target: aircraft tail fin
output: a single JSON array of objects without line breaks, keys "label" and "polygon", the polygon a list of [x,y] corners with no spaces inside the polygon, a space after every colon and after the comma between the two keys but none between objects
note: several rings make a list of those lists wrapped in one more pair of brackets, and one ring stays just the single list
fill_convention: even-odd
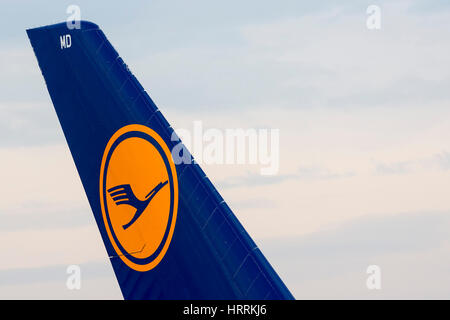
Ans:
[{"label": "aircraft tail fin", "polygon": [[293,299],[291,294],[197,163],[175,163],[171,151],[181,142],[172,139],[173,130],[156,106],[96,24],[82,20],[80,29],[70,29],[63,23],[27,30],[28,35],[36,56],[50,95],[121,289],[125,299]]}]

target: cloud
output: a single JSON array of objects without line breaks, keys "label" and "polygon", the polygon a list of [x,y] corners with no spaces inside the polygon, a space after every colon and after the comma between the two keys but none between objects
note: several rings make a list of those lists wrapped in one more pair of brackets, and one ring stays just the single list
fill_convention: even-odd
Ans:
[{"label": "cloud", "polygon": [[[342,7],[334,10],[324,10],[311,15],[271,22],[264,24],[254,24],[244,27],[243,33],[251,48],[260,53],[260,58],[280,73],[275,73],[282,80],[271,89],[263,92],[271,98],[272,93],[282,96],[286,105],[299,108],[315,106],[338,107],[371,107],[379,105],[393,104],[397,107],[406,107],[411,103],[429,103],[438,99],[445,101],[449,99],[447,87],[450,79],[450,73],[438,66],[449,64],[449,57],[443,54],[442,47],[448,47],[448,43],[442,41],[450,31],[446,22],[449,16],[449,10],[429,12],[418,15],[407,11],[409,4],[404,2],[394,4],[385,2],[382,6],[382,29],[378,31],[369,31],[365,26],[365,6],[353,6],[353,10],[349,11]],[[432,26],[426,23],[430,18],[437,22]],[[442,33],[436,34],[435,29],[438,24]]]},{"label": "cloud", "polygon": [[47,267],[54,265],[62,265],[79,264],[94,260],[98,260],[107,257],[105,248],[96,224],[93,222],[89,225],[85,226],[61,228],[35,229],[29,229],[10,231],[2,231],[0,234],[0,251],[2,255],[0,270]]},{"label": "cloud", "polygon": [[17,268],[4,270],[0,270],[0,299],[106,299],[123,299],[116,277],[115,277],[109,260],[106,258],[102,260],[94,260],[79,264],[81,279],[81,286],[79,290],[69,290],[66,285],[67,280],[70,275],[66,272],[69,265],[64,264],[33,268]]},{"label": "cloud", "polygon": [[28,102],[30,103],[20,103],[0,104],[0,113],[4,115],[0,119],[0,148],[4,148],[24,146],[45,146],[55,144],[64,144],[65,140],[55,112],[52,106],[48,104]]},{"label": "cloud", "polygon": [[297,177],[295,174],[290,174],[268,175],[263,175],[252,173],[247,172],[244,176],[234,177],[227,178],[226,180],[218,181],[217,184],[220,188],[227,189],[227,188],[244,187],[248,187],[261,186],[281,183],[287,180],[293,179]]},{"label": "cloud", "polygon": [[365,216],[353,219],[335,227],[298,238],[288,246],[284,245],[285,249],[303,253],[311,256],[324,253],[341,257],[362,256],[369,257],[381,254],[398,254],[413,251],[433,249],[448,242],[448,230],[450,230],[450,212],[420,212],[389,215],[371,216]]},{"label": "cloud", "polygon": [[380,163],[376,164],[374,170],[375,174],[380,175],[401,175],[414,173],[421,172],[432,172],[435,170],[446,171],[450,169],[450,153],[446,151],[441,152],[430,155],[425,155],[421,157],[414,159],[409,159],[409,160]]},{"label": "cloud", "polygon": [[32,282],[30,283],[5,285],[0,288],[0,299],[4,300],[15,299],[21,300],[25,299],[40,300],[44,299],[59,300],[65,299],[98,300],[122,300],[123,298],[120,289],[117,284],[117,280],[113,277],[101,276],[102,277],[90,278],[82,280],[81,286],[81,290],[68,290],[64,281],[59,280],[53,281]]},{"label": "cloud", "polygon": [[[60,264],[62,265],[52,265],[43,267],[29,268],[21,268],[7,269],[0,270],[0,287],[7,285],[29,284],[47,282],[58,281],[64,286],[68,276],[66,270],[69,265]],[[112,268],[109,259],[106,258],[102,260],[90,261],[76,265],[80,266],[81,272],[82,280],[102,277],[106,275],[107,276],[111,274]],[[111,277],[112,285],[116,281],[115,277]]]},{"label": "cloud", "polygon": [[436,162],[441,169],[444,170],[449,170],[450,168],[450,153],[446,151],[444,151],[440,153],[435,155],[435,158]]},{"label": "cloud", "polygon": [[289,174],[267,175],[263,175],[247,172],[243,176],[235,177],[230,177],[217,182],[219,187],[224,189],[242,187],[252,187],[279,184],[291,180],[322,180],[346,178],[355,176],[355,172],[347,172],[341,173],[333,172],[326,168],[318,166],[303,166],[298,169],[298,172]]},{"label": "cloud", "polygon": [[24,209],[25,214],[31,206],[36,205],[36,213],[45,210],[52,212],[66,208],[72,208],[77,209],[87,202],[87,199],[78,176],[77,171],[67,146],[63,145],[48,145],[46,146],[0,148],[0,157],[1,161],[0,174],[2,181],[0,185],[0,191],[2,195],[2,200],[0,204],[0,214],[16,213],[18,208]]},{"label": "cloud", "polygon": [[255,209],[268,209],[266,208],[274,209],[278,207],[278,203],[274,201],[269,199],[263,198],[249,198],[247,199],[233,202],[234,206],[238,207],[241,209],[250,209],[248,208]]},{"label": "cloud", "polygon": [[76,228],[90,225],[95,223],[91,210],[88,204],[76,206],[60,205],[52,205],[45,202],[33,202],[23,202],[8,210],[10,211],[1,213],[0,216],[2,222],[0,225],[0,232],[20,231],[29,230],[41,230],[65,228]]},{"label": "cloud", "polygon": [[[450,268],[448,231],[450,227],[450,212],[427,212],[361,217],[326,230],[299,237],[260,240],[260,247],[263,252],[274,265],[297,299],[380,299],[403,299],[426,298],[447,299],[450,295],[449,287],[444,284],[450,277]],[[382,271],[382,291],[376,292],[367,290],[365,283],[367,278],[366,267],[373,264],[379,265]]]},{"label": "cloud", "polygon": [[318,166],[301,166],[298,170],[297,179],[314,180],[325,180],[332,179],[347,178],[355,176],[356,174],[355,172],[349,171],[342,173],[333,172],[326,168]]},{"label": "cloud", "polygon": [[405,162],[385,163],[384,163],[376,165],[375,170],[376,174],[383,174],[387,175],[392,174],[405,174],[409,172],[410,172],[411,162],[409,161],[403,161]]},{"label": "cloud", "polygon": [[[364,287],[365,267],[370,263],[380,263],[387,279],[381,297],[417,297],[421,295],[448,297],[450,292],[440,284],[448,280],[448,221],[449,157],[447,151],[449,138],[449,63],[450,10],[448,2],[415,1],[382,1],[382,30],[374,32],[365,29],[366,5],[355,1],[344,4],[258,1],[239,3],[239,12],[232,5],[208,2],[135,4],[125,7],[114,4],[80,2],[83,18],[94,17],[128,64],[171,122],[176,123],[184,116],[190,120],[215,118],[218,128],[234,124],[257,127],[261,123],[280,129],[283,159],[280,175],[266,177],[222,166],[217,168],[217,182],[249,232],[266,247],[270,262],[280,270],[298,297],[372,297]],[[2,9],[11,19],[2,19],[0,33],[4,42],[0,51],[0,177],[2,181],[0,211],[0,249],[2,257],[0,277],[12,278],[0,290],[1,297],[54,297],[51,292],[74,297],[61,287],[60,267],[70,263],[88,263],[105,255],[93,218],[25,32],[25,28],[65,20],[64,7],[53,6],[36,16],[42,4],[18,5],[11,1]],[[80,296],[93,297],[108,293],[110,273],[105,272],[105,283],[93,276],[91,290],[80,292]],[[424,209],[423,214],[384,216],[380,212],[407,212]],[[276,243],[273,237],[292,235]],[[175,5],[182,10],[170,15]],[[41,276],[46,282],[34,281]]]}]

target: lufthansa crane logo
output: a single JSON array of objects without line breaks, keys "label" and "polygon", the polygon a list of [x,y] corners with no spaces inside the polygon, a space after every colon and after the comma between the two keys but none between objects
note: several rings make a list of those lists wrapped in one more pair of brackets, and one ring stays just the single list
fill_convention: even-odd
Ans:
[{"label": "lufthansa crane logo", "polygon": [[176,222],[178,203],[178,184],[175,166],[170,151],[162,138],[154,131],[146,126],[133,124],[125,126],[117,131],[110,139],[104,151],[100,174],[100,199],[103,219],[109,239],[117,254],[130,268],[139,271],[148,271],[157,266],[164,256],[170,244]]}]

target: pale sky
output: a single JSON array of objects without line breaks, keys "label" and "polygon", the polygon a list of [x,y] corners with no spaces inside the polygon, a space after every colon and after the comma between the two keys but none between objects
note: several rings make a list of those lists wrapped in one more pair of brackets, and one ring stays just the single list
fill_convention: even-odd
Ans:
[{"label": "pale sky", "polygon": [[[450,298],[450,4],[445,1],[348,1],[345,5],[338,1],[303,2],[297,1],[194,1],[137,1],[112,4],[106,1],[44,1],[39,4],[26,1],[0,1],[3,17],[0,21],[0,172],[0,298],[122,298],[105,250],[26,33],[27,28],[65,21],[68,4],[79,4],[82,18],[97,23],[174,128],[192,129],[194,120],[201,120],[205,128],[274,128],[280,130],[280,171],[276,176],[263,177],[255,165],[202,165],[205,171],[297,299],[326,298],[389,299]],[[68,290],[66,268],[72,264],[80,265],[82,274],[82,290]],[[378,264],[382,273],[382,290],[368,290],[366,268]],[[369,30],[366,26],[368,5],[378,5],[381,9],[381,30]]]}]

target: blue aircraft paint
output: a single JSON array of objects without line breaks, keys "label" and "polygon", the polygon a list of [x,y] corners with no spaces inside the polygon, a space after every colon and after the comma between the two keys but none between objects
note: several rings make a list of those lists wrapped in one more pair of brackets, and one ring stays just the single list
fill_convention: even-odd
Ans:
[{"label": "blue aircraft paint", "polygon": [[82,20],[80,29],[68,29],[64,23],[26,30],[33,48],[72,155],[122,292],[125,299],[294,299],[291,294],[204,173],[196,163],[175,165],[179,192],[178,215],[172,239],[165,255],[157,266],[147,272],[137,271],[129,267],[118,256],[109,239],[102,216],[100,200],[99,181],[103,153],[109,140],[119,129],[131,124],[143,125],[155,131],[170,149],[179,142],[170,139],[173,130],[145,91],[96,24]]}]

